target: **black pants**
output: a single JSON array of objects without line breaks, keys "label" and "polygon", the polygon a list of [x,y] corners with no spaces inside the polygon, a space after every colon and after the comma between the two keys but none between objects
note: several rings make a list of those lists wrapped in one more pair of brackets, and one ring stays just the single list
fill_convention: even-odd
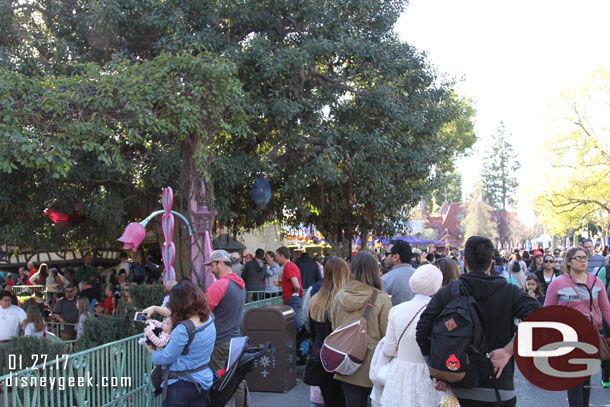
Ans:
[{"label": "black pants", "polygon": [[209,389],[198,391],[194,383],[181,380],[169,385],[167,392],[167,399],[163,403],[163,407],[207,407],[209,398]]},{"label": "black pants", "polygon": [[[490,402],[488,401],[482,401],[463,399],[458,399],[459,401],[460,407],[489,407],[498,406],[497,401]],[[516,396],[513,399],[501,402],[500,407],[512,407],[516,406]]]},{"label": "black pants", "polygon": [[324,376],[322,384],[319,385],[324,401],[324,405],[330,407],[346,407],[346,402],[341,383],[333,378],[333,374],[328,373],[324,371]]},{"label": "black pants", "polygon": [[[610,361],[605,360],[601,360],[601,376],[603,381],[606,382],[610,381]],[[606,322],[605,320],[602,320],[603,324],[603,333],[606,338],[610,337],[610,327]]]},{"label": "black pants", "polygon": [[569,407],[589,407],[590,391],[591,379],[590,375],[584,382],[577,386],[567,391]]},{"label": "black pants", "polygon": [[363,387],[342,382],[341,384],[345,398],[346,406],[349,407],[367,407],[370,394],[372,389],[367,387]]}]

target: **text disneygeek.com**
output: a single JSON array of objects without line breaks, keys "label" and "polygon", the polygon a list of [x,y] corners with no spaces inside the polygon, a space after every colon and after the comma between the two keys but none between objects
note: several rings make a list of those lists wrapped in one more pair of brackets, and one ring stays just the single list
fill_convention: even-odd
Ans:
[{"label": "text disneygeek.com", "polygon": [[56,375],[56,369],[67,369],[69,355],[61,355],[64,360],[60,360],[58,355],[54,361],[53,359],[54,364],[49,367],[51,371],[43,372],[46,367],[47,361],[47,355],[31,355],[31,361],[43,363],[42,364],[34,363],[32,367],[24,367],[27,369],[36,370],[40,370],[40,376],[36,375],[26,375],[26,376],[14,374],[14,371],[24,369],[23,356],[9,355],[9,375],[4,382],[4,386],[21,388],[28,387],[38,387],[62,390],[73,387],[131,387],[131,377],[92,377],[88,371],[84,376],[75,377],[73,376],[68,377]]}]

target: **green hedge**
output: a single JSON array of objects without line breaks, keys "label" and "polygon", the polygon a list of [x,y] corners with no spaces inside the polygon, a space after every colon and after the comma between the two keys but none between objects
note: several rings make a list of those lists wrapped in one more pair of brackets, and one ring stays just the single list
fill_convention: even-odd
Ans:
[{"label": "green hedge", "polygon": [[141,333],[143,333],[144,325],[140,322],[133,321],[133,315],[126,314],[120,317],[108,316],[104,315],[97,318],[89,318],[85,321],[84,326],[83,333],[79,339],[74,343],[74,352],[78,352],[112,342]]},{"label": "green hedge", "polygon": [[152,305],[162,305],[165,294],[163,286],[159,284],[143,284],[141,285],[134,285],[129,287],[130,296],[136,309],[141,310]]},{"label": "green hedge", "polygon": [[43,359],[36,359],[31,356],[34,355],[47,355],[47,362],[50,362],[57,357],[61,358],[63,354],[69,353],[67,347],[58,337],[48,335],[47,337],[19,336],[13,338],[11,345],[10,353],[16,355],[18,361],[21,356],[22,364],[17,366],[17,370],[20,370],[20,367],[24,368],[33,366],[34,363],[43,363]]}]

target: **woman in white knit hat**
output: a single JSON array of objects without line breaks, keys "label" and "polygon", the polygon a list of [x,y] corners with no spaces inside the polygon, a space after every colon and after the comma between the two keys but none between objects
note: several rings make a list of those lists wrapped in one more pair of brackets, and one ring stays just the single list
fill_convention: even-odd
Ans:
[{"label": "woman in white knit hat", "polygon": [[435,265],[427,264],[418,268],[410,279],[409,284],[415,295],[412,300],[394,306],[389,313],[387,330],[382,351],[387,357],[395,357],[390,366],[380,402],[383,407],[399,407],[403,406],[418,407],[438,406],[445,393],[436,391],[430,378],[428,368],[415,339],[416,326],[420,316],[426,307],[432,296],[441,288],[443,281],[443,274]]}]

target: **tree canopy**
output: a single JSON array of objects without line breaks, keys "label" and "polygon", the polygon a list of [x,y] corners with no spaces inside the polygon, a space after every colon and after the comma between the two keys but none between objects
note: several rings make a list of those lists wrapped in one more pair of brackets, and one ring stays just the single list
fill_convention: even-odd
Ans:
[{"label": "tree canopy", "polygon": [[610,185],[607,181],[610,176],[610,136],[608,132],[608,118],[610,102],[610,71],[601,71],[593,74],[590,80],[577,89],[565,92],[556,106],[559,116],[557,120],[563,129],[545,145],[545,157],[552,167],[549,171],[549,182],[545,184],[536,200],[536,206],[544,224],[551,233],[562,235],[570,235],[575,231],[585,227],[590,222],[601,226],[607,235],[610,222]]},{"label": "tree canopy", "polygon": [[[210,202],[218,211],[217,224],[237,228],[250,228],[274,218],[292,224],[314,224],[330,241],[345,242],[358,232],[390,230],[405,204],[413,204],[442,175],[453,170],[453,161],[474,143],[472,106],[453,92],[451,83],[443,83],[421,52],[398,40],[392,28],[406,3],[388,0],[315,1],[247,1],[243,2],[103,0],[99,1],[45,0],[30,2],[8,0],[1,2],[0,47],[0,132],[4,142],[0,149],[0,217],[5,244],[24,247],[101,244],[119,236],[124,225],[158,207],[161,187],[174,186],[180,209],[185,210],[196,194],[197,179],[207,182]],[[45,206],[84,214],[87,220],[75,228],[57,228],[41,215]],[[262,174],[271,183],[273,194],[267,210],[255,212],[249,192],[254,179]]]}]

